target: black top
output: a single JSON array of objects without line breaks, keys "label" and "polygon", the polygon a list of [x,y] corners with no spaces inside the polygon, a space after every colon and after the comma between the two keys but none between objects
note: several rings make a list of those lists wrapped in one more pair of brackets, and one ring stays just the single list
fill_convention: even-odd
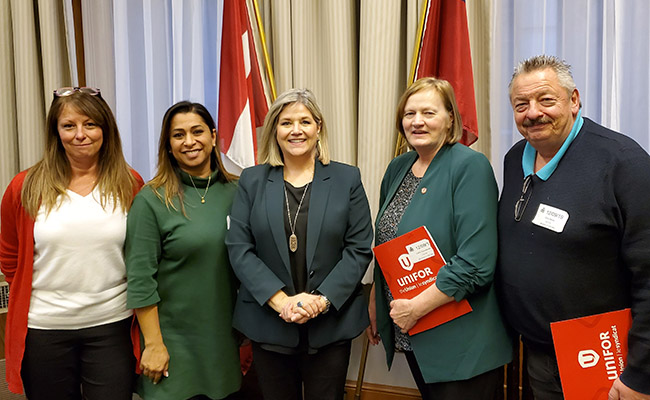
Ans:
[{"label": "black top", "polygon": [[[284,228],[287,248],[289,248],[289,238],[292,233],[286,203],[288,202],[291,220],[291,225],[295,221],[294,232],[298,240],[298,246],[295,252],[289,251],[289,255],[291,272],[295,293],[287,293],[287,295],[293,295],[304,292],[307,284],[306,246],[307,238],[307,228],[309,205],[312,184],[308,184],[297,188],[292,185],[288,182],[284,180],[284,184],[286,191],[286,197],[283,202]],[[290,348],[285,346],[262,343],[261,347],[266,350],[284,354],[317,353],[317,349],[309,349],[307,325],[303,324],[298,327],[299,331],[299,345],[295,348]]]},{"label": "black top", "polygon": [[[294,227],[295,233],[298,239],[298,247],[296,252],[289,251],[292,278],[297,293],[287,293],[291,296],[305,291],[307,280],[306,253],[308,212],[311,189],[311,184],[296,188],[285,180],[285,186],[292,224],[296,221]],[[289,216],[286,209],[286,203],[285,201],[284,214],[284,223],[287,245],[289,248],[289,238],[292,233],[290,227]],[[304,193],[304,198],[299,210],[298,208]],[[298,209],[299,212],[296,220],[296,214]]]}]

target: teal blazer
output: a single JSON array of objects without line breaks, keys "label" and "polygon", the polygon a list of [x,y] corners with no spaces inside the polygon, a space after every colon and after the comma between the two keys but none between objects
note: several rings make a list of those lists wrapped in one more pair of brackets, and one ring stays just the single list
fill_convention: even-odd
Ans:
[{"label": "teal blazer", "polygon": [[[338,341],[354,338],[368,326],[367,304],[363,296],[360,282],[372,258],[371,244],[373,237],[370,211],[358,168],[335,162],[325,165],[316,160],[308,214],[306,260],[308,270],[306,291],[319,293],[327,297],[331,304],[330,311],[307,322],[309,346],[319,348]],[[299,341],[298,324],[284,322],[266,302],[280,289],[291,295],[297,294],[292,279],[284,220],[285,206],[283,168],[259,165],[243,170],[230,216],[230,226],[226,240],[232,267],[241,283],[234,312],[233,326],[253,341],[296,348]]]},{"label": "teal blazer", "polygon": [[[439,326],[410,337],[412,347],[425,381],[429,383],[464,380],[506,364],[512,357],[512,344],[499,311],[493,285],[493,278],[497,255],[497,230],[496,219],[498,190],[491,167],[485,156],[459,144],[443,146],[429,166],[399,224],[397,234],[401,235],[423,225],[427,227],[447,262],[439,271],[436,283],[440,290],[457,301],[466,298],[473,308],[472,312]],[[408,172],[417,158],[417,153],[412,151],[395,158],[389,165],[381,183],[379,220]],[[376,306],[378,328],[390,367],[394,354],[394,331],[384,288],[384,278],[379,267],[375,266]]]}]

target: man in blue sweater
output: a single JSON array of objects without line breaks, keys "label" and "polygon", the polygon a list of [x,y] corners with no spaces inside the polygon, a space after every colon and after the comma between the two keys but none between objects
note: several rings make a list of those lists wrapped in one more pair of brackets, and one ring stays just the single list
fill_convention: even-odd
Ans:
[{"label": "man in blue sweater", "polygon": [[633,322],[629,337],[628,365],[622,375],[613,382],[608,399],[650,399],[650,156],[633,140],[582,117],[580,98],[568,65],[556,57],[535,56],[519,64],[510,83],[510,98],[517,127],[524,139],[514,145],[505,157],[503,190],[499,204],[499,260],[497,270],[497,282],[502,309],[511,326],[520,334],[528,352],[528,371],[533,392],[538,400],[563,399],[550,328],[552,322],[632,307]]}]

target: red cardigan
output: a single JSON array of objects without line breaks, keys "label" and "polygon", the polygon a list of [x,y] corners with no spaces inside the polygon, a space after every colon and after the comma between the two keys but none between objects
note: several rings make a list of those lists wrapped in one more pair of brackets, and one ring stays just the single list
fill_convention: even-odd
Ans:
[{"label": "red cardigan", "polygon": [[[9,304],[5,335],[6,378],[9,390],[15,393],[23,393],[23,386],[20,372],[24,353],[27,330],[28,313],[30,305],[32,286],[34,243],[34,221],[23,208],[21,201],[21,192],[27,169],[16,175],[7,188],[2,201],[0,212],[0,268],[10,286]],[[133,195],[142,187],[143,181],[141,177],[136,171],[131,170],[138,183]]]}]

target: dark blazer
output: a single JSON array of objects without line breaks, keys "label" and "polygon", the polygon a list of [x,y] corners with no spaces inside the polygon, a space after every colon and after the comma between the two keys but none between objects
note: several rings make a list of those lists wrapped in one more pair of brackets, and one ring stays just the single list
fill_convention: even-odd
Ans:
[{"label": "dark blazer", "polygon": [[[331,300],[330,310],[307,323],[309,345],[316,349],[337,341],[354,338],[368,326],[367,305],[363,297],[360,282],[372,257],[371,246],[373,235],[369,206],[358,168],[335,162],[325,165],[316,160],[308,214],[306,261],[308,272],[306,292],[319,292]],[[239,186],[232,208],[229,230],[226,239],[232,266],[241,283],[234,313],[233,326],[253,341],[290,347],[297,347],[299,340],[298,324],[284,322],[266,302],[280,289],[291,295],[296,294],[293,284],[284,221],[285,210],[283,168],[264,164],[245,169],[240,177]]]}]

